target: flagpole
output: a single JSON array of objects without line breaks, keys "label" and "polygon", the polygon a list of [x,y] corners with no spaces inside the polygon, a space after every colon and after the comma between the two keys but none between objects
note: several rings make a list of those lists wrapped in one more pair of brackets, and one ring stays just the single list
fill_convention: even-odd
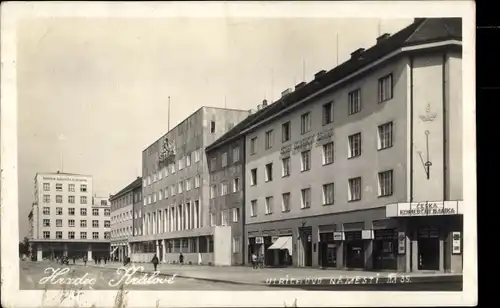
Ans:
[{"label": "flagpole", "polygon": [[168,118],[167,127],[167,131],[171,130],[170,129],[170,96],[168,96]]}]

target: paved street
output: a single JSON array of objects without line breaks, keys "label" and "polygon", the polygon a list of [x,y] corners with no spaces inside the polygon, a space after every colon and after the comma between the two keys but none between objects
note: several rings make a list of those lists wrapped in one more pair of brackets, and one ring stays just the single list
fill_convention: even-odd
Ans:
[{"label": "paved street", "polygon": [[[121,278],[113,267],[100,267],[90,266],[84,267],[83,264],[65,266],[52,262],[42,262],[20,261],[20,290],[27,290],[37,289],[58,290],[103,290],[118,289],[118,286],[108,286],[109,282],[114,280],[117,281]],[[206,281],[189,278],[182,278],[176,277],[172,279],[170,284],[167,280],[163,283],[147,284],[124,285],[124,290],[153,290],[157,291],[162,290],[202,290],[215,291],[230,290],[241,291],[248,290],[252,291],[265,290],[271,290],[269,286],[247,285],[228,283]],[[56,278],[55,281],[59,278],[77,278],[87,276],[83,279],[83,283],[95,280],[95,284],[77,285],[60,285],[56,283],[52,284],[49,282],[43,283],[39,283],[42,278],[50,276],[50,272],[44,273],[45,270],[50,267],[57,269],[70,269],[67,273]],[[142,273],[137,273],[132,277],[139,278],[145,275]],[[157,276],[158,279],[172,278],[169,274],[167,277]]]}]

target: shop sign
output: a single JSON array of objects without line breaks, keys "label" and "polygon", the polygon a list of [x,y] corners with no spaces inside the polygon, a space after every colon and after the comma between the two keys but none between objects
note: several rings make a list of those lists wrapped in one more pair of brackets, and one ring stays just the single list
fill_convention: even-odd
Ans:
[{"label": "shop sign", "polygon": [[316,146],[322,146],[322,145],[331,141],[333,136],[333,128],[317,133],[316,138]]},{"label": "shop sign", "polygon": [[344,232],[334,232],[333,237],[334,237],[334,241],[343,241],[345,239]]},{"label": "shop sign", "polygon": [[452,232],[452,254],[460,254],[461,252],[461,232]]},{"label": "shop sign", "polygon": [[290,154],[292,147],[291,145],[285,145],[287,146],[283,146],[280,151],[280,156],[281,158],[285,158],[290,156]]},{"label": "shop sign", "polygon": [[373,230],[362,230],[362,239],[365,240],[372,240],[374,237]]},{"label": "shop sign", "polygon": [[406,237],[405,232],[398,232],[398,254],[400,254],[404,255],[406,251]]},{"label": "shop sign", "polygon": [[419,202],[417,203],[410,203],[399,206],[398,211],[398,216],[408,217],[417,216],[428,216],[449,215],[453,215],[457,214],[457,203],[433,202]]},{"label": "shop sign", "polygon": [[258,244],[263,244],[264,242],[264,241],[262,236],[259,236],[255,238],[255,243]]},{"label": "shop sign", "polygon": [[303,139],[298,141],[293,144],[293,153],[296,153],[304,151],[310,149],[312,144],[313,144],[315,137],[314,135],[309,137],[303,138]]},{"label": "shop sign", "polygon": [[83,178],[64,177],[56,176],[58,177],[47,176],[43,176],[43,180],[49,180],[66,181],[72,181],[83,182],[87,182],[87,179]]}]

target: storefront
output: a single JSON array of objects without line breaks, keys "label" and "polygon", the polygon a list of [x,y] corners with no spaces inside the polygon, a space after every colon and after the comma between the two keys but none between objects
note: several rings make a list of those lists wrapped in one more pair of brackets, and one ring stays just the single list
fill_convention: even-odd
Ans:
[{"label": "storefront", "polygon": [[330,267],[334,268],[337,267],[337,245],[334,240],[334,235],[333,231],[331,232],[324,232],[319,234],[319,263],[320,267],[327,268],[325,267]]},{"label": "storefront", "polygon": [[[272,238],[272,244],[267,250],[267,255],[272,256],[273,263],[269,263],[265,265],[272,266],[284,267],[292,265],[293,243],[292,235],[288,236],[284,236],[276,236]],[[271,260],[271,256],[269,258],[265,260]]]},{"label": "storefront", "polygon": [[365,268],[365,248],[364,242],[362,239],[362,230],[358,231],[348,231],[344,232],[345,239],[344,242],[344,263],[346,268],[361,269]]},{"label": "storefront", "polygon": [[378,270],[382,269],[386,269],[397,270],[397,263],[398,241],[398,229],[382,229],[380,230],[374,230],[374,237],[373,241],[372,252],[373,268]]}]

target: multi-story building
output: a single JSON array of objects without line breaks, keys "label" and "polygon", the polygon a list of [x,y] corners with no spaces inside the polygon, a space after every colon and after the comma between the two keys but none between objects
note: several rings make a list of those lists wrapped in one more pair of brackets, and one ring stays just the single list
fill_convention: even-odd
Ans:
[{"label": "multi-story building", "polygon": [[[244,228],[245,215],[244,206],[244,196],[243,189],[245,185],[244,181],[245,177],[245,162],[244,158],[245,148],[245,138],[239,133],[245,128],[259,115],[261,111],[252,114],[238,124],[232,129],[208,146],[205,149],[209,170],[209,185],[210,189],[209,212],[209,222],[210,226],[230,226],[232,235],[231,247],[232,255],[232,265],[243,265],[245,261]],[[263,103],[260,107],[265,108],[268,102],[265,99]]]},{"label": "multi-story building", "polygon": [[113,260],[123,261],[127,257],[128,257],[131,251],[128,239],[133,235],[134,223],[134,204],[141,204],[142,200],[142,189],[141,187],[142,181],[141,177],[137,177],[137,179],[115,194],[110,197],[111,207],[111,254]]},{"label": "multi-story building", "polygon": [[208,213],[209,203],[209,186],[208,169],[205,157],[205,147],[218,138],[248,116],[248,111],[206,107],[202,107],[147,148],[142,152],[143,195],[142,230],[141,235],[133,237],[134,245],[131,257],[132,261],[150,261],[155,252],[163,263],[178,261],[179,253],[183,253],[185,262],[210,264],[231,265],[231,229],[231,227],[210,227]]},{"label": "multi-story building", "polygon": [[267,265],[290,264],[298,266],[389,269],[403,271],[441,271],[462,272],[462,254],[461,241],[463,229],[462,164],[462,128],[461,19],[450,18],[420,19],[394,35],[385,34],[378,38],[376,44],[367,50],[359,49],[352,53],[349,60],[331,70],[318,72],[310,83],[297,85],[294,91],[286,91],[280,100],[268,106],[257,119],[241,132],[246,137],[245,228],[249,252],[263,253]]},{"label": "multi-story building", "polygon": [[31,234],[30,243],[32,250],[37,252],[36,256],[37,260],[65,255],[71,257],[75,256],[79,258],[87,255],[89,260],[97,256],[103,257],[109,255],[110,227],[110,208],[106,198],[92,197],[93,187],[92,176],[56,172],[58,173],[37,173],[34,180],[34,201],[29,215]]}]

